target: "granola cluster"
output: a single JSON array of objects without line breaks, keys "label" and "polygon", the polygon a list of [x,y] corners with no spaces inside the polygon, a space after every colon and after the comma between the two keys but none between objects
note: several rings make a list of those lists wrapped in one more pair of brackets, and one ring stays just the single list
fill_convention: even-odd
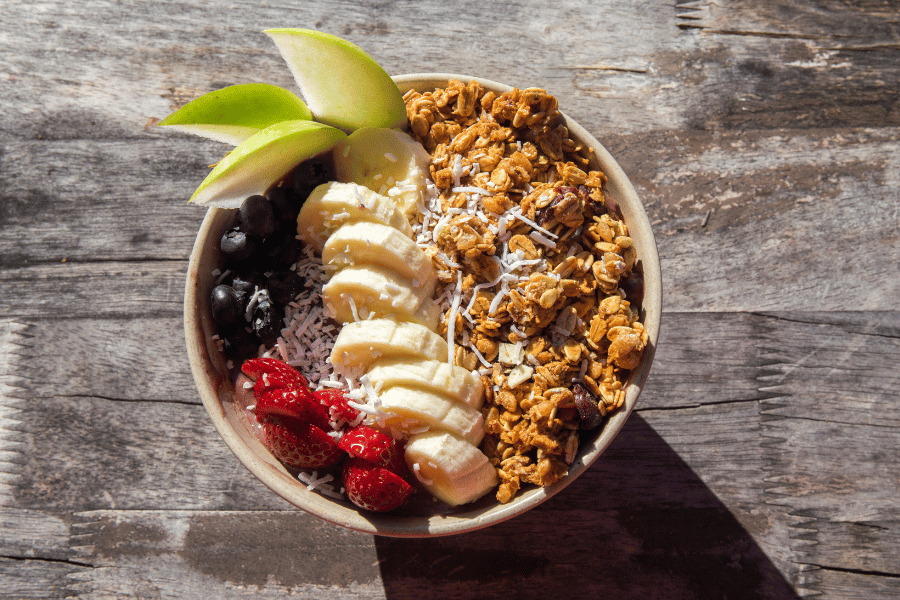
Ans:
[{"label": "granola cluster", "polygon": [[437,189],[419,212],[418,241],[431,257],[443,289],[444,318],[440,332],[454,343],[456,364],[481,372],[487,394],[484,409],[486,435],[481,448],[497,468],[501,481],[496,498],[507,503],[524,483],[548,486],[564,476],[577,453],[581,431],[598,428],[607,414],[622,407],[626,374],[638,365],[648,337],[638,317],[644,281],[636,268],[635,248],[615,203],[604,195],[605,175],[589,169],[592,150],[572,141],[554,97],[537,87],[497,94],[474,82],[450,81],[448,87],[424,93],[408,92],[404,98],[413,135],[431,155],[430,176]]}]

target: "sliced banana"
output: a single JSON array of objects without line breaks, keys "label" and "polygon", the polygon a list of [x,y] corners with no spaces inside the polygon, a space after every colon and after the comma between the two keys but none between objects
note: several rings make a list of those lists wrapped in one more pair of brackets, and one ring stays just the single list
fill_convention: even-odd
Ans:
[{"label": "sliced banana", "polygon": [[343,223],[359,221],[380,223],[395,228],[408,237],[412,237],[412,230],[407,218],[391,199],[376,193],[364,186],[352,183],[329,182],[316,187],[304,203],[297,218],[297,231],[299,238],[321,252],[328,237]]},{"label": "sliced banana", "polygon": [[482,409],[484,393],[481,377],[476,373],[459,366],[432,360],[399,358],[377,360],[369,370],[367,374],[373,385],[381,384],[381,389],[385,390],[395,386],[417,387],[430,391],[442,393],[477,410]]},{"label": "sliced banana", "polygon": [[357,222],[341,225],[326,241],[322,251],[322,262],[340,269],[347,266],[368,264],[381,266],[395,271],[401,276],[410,280],[415,288],[428,289],[429,297],[436,283],[436,276],[431,261],[413,239],[394,227],[372,222]]},{"label": "sliced banana", "polygon": [[430,299],[433,287],[414,288],[408,280],[398,276],[392,271],[376,265],[361,265],[346,268],[339,271],[326,283],[322,290],[325,307],[336,320],[342,323],[346,323],[360,319],[393,317],[398,320],[412,320],[432,329],[436,328],[439,315],[439,307]]},{"label": "sliced banana", "polygon": [[454,506],[474,501],[495,487],[499,482],[496,470],[480,450],[466,441],[449,433],[440,431],[431,431],[411,436],[406,445],[405,458],[410,468],[426,486],[432,494],[449,505]]},{"label": "sliced banana", "polygon": [[377,360],[383,358],[392,358],[427,359],[446,362],[448,358],[448,346],[445,339],[430,329],[418,323],[408,322],[399,322],[387,319],[373,319],[356,322],[350,322],[344,325],[337,337],[329,359],[339,375],[359,378]]},{"label": "sliced banana", "polygon": [[470,444],[477,446],[484,436],[484,422],[480,411],[460,402],[452,400],[441,394],[419,388],[396,386],[380,392],[381,409],[389,414],[385,421],[386,426],[395,428],[407,433],[423,427],[449,432],[463,439]]},{"label": "sliced banana", "polygon": [[424,197],[430,157],[421,144],[402,131],[377,128],[362,128],[357,130],[333,148],[337,179],[343,182],[354,182],[365,186],[382,195],[390,197],[407,217],[411,217]]}]

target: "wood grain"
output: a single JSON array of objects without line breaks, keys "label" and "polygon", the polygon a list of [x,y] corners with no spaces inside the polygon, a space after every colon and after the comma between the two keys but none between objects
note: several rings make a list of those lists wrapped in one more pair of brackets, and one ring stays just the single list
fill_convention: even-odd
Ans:
[{"label": "wood grain", "polygon": [[[463,3],[324,0],[293,7],[283,3],[83,2],[0,2],[0,164],[0,598],[451,598],[564,597],[681,598],[896,598],[900,592],[899,416],[896,367],[900,353],[900,6],[894,1],[737,0],[658,2],[502,0],[472,8]],[[523,87],[538,85],[558,96],[563,110],[599,138],[631,177],[652,221],[663,266],[665,312],[656,362],[635,414],[603,458],[561,494],[521,517],[473,534],[427,541],[382,539],[339,529],[293,509],[250,476],[220,441],[198,400],[186,361],[181,321],[186,260],[204,211],[184,202],[228,146],[155,128],[158,119],[205,92],[236,83],[262,81],[295,89],[289,72],[263,28],[298,25],[336,33],[365,48],[389,73],[442,72],[473,74]]]}]

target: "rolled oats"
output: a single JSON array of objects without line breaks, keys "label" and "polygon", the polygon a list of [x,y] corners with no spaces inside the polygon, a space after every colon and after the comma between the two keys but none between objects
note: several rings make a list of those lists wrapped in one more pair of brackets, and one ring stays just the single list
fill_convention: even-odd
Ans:
[{"label": "rolled oats", "polygon": [[[639,363],[648,338],[639,318],[640,306],[621,291],[619,281],[635,272],[636,251],[616,205],[604,195],[605,174],[589,168],[591,151],[572,140],[554,97],[538,87],[501,93],[487,92],[476,82],[449,81],[446,88],[404,95],[412,132],[431,155],[430,175],[435,187],[422,212],[435,215],[418,224],[420,244],[431,258],[444,290],[443,307],[449,309],[454,294],[459,294],[454,333],[454,362],[470,370],[481,369],[486,401],[483,410],[486,434],[481,448],[499,471],[498,501],[509,502],[524,484],[547,486],[562,478],[576,457],[583,429],[599,427],[604,416],[623,407],[625,378]],[[442,228],[435,236],[433,226],[442,219]],[[446,321],[439,333],[447,334]]]}]

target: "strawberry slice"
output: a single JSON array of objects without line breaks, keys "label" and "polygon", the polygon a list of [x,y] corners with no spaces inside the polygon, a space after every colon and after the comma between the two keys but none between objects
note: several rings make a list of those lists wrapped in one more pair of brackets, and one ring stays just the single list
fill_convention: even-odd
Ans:
[{"label": "strawberry slice", "polygon": [[325,431],[331,431],[330,418],[327,408],[317,402],[308,388],[276,388],[256,394],[256,418],[261,421],[268,417],[286,417],[305,421]]},{"label": "strawberry slice", "polygon": [[328,408],[330,414],[335,422],[345,421],[349,423],[355,422],[360,417],[360,412],[348,405],[349,399],[344,390],[329,388],[325,388],[313,392],[313,395],[318,402]]},{"label": "strawberry slice", "polygon": [[258,393],[268,389],[284,387],[298,387],[308,389],[309,385],[305,377],[298,371],[283,361],[271,358],[257,358],[244,361],[241,368],[244,373],[256,381],[255,391]]},{"label": "strawberry slice", "polygon": [[262,422],[267,445],[274,455],[286,465],[300,469],[318,469],[328,467],[336,463],[344,454],[332,437],[317,427],[306,422],[289,418],[269,417]]},{"label": "strawberry slice", "polygon": [[343,471],[343,481],[346,492],[351,501],[358,506],[365,509],[380,512],[390,511],[402,505],[413,492],[413,487],[397,474],[358,457],[353,457],[345,465]]},{"label": "strawberry slice", "polygon": [[389,467],[393,462],[395,453],[402,453],[403,449],[402,443],[383,432],[364,425],[360,425],[347,431],[338,443],[339,447],[352,456],[361,458],[381,467]]}]

